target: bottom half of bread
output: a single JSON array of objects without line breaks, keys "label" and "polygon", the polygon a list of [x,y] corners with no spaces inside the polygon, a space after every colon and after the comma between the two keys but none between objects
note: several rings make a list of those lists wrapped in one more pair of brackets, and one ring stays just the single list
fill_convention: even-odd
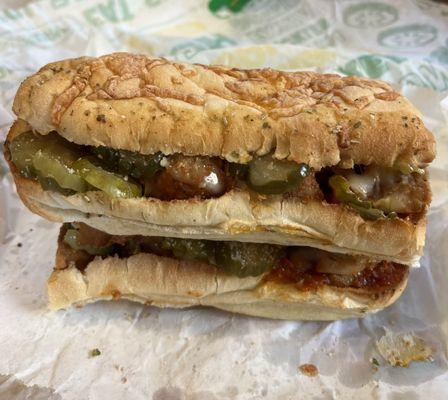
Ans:
[{"label": "bottom half of bread", "polygon": [[196,306],[208,306],[237,313],[268,318],[292,320],[331,320],[360,317],[379,311],[391,304],[400,296],[407,284],[408,268],[397,286],[382,291],[356,288],[345,288],[328,285],[320,285],[313,288],[301,289],[296,285],[267,279],[263,276],[241,278],[223,273],[213,266],[203,262],[180,260],[148,253],[140,253],[123,259],[117,256],[97,257],[90,261],[85,268],[78,269],[67,255],[70,250],[60,239],[56,261],[56,267],[48,280],[48,293],[50,309],[64,309],[73,306],[80,306],[100,300],[111,300],[126,299],[159,307],[169,307],[180,308]]}]

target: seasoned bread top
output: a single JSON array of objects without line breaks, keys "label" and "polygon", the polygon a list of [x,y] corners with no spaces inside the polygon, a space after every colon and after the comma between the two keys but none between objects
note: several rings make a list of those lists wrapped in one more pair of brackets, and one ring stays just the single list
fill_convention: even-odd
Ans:
[{"label": "seasoned bread top", "polygon": [[149,154],[161,151],[166,154],[179,152],[188,155],[205,155],[222,157],[233,162],[248,162],[254,154],[273,153],[276,158],[306,163],[316,169],[337,164],[349,168],[355,164],[393,165],[397,160],[419,165],[431,162],[434,157],[434,137],[424,126],[417,111],[411,103],[385,82],[360,78],[310,72],[283,72],[270,69],[241,70],[222,67],[172,62],[165,59],[119,53],[115,53],[97,58],[84,57],[55,62],[47,65],[22,83],[15,98],[13,109],[17,116],[26,121],[38,132],[44,134],[54,130],[69,140],[86,145],[101,145]]}]

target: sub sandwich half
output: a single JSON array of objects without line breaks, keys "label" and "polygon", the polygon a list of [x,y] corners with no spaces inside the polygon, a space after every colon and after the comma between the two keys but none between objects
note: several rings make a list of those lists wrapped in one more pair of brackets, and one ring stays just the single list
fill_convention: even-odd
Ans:
[{"label": "sub sandwich half", "polygon": [[425,215],[431,198],[426,169],[435,156],[434,138],[424,126],[417,110],[389,85],[381,81],[309,72],[283,72],[270,69],[244,70],[173,62],[163,59],[117,53],[97,58],[82,57],[49,64],[23,82],[16,96],[13,109],[18,118],[10,131],[5,146],[5,155],[10,164],[20,197],[31,210],[51,220],[63,222],[80,221],[113,235],[136,235],[278,244],[285,246],[310,246],[333,252],[353,254],[409,265],[418,262],[424,245]]},{"label": "sub sandwich half", "polygon": [[127,299],[160,307],[175,307],[208,306],[248,315],[279,319],[316,320],[330,320],[363,316],[380,310],[394,302],[406,287],[409,267],[388,261],[376,261],[363,256],[336,254],[308,247],[286,246],[228,241],[224,242],[160,237],[110,235],[79,223],[63,224],[59,237],[55,269],[47,282],[50,308],[57,309],[79,306],[99,300]]}]

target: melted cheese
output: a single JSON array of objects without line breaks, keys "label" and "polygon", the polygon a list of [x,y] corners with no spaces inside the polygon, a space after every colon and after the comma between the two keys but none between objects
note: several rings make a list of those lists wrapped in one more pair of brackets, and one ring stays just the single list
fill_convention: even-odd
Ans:
[{"label": "melted cheese", "polygon": [[363,197],[363,198],[367,198],[372,195],[376,184],[378,180],[378,176],[371,174],[366,174],[360,175],[353,172],[346,175],[346,179],[348,180],[351,189],[357,194]]}]

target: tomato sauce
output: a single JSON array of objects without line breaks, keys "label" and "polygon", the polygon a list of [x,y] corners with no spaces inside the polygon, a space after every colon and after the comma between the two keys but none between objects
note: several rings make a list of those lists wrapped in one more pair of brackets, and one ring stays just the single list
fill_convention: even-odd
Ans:
[{"label": "tomato sauce", "polygon": [[275,268],[264,277],[265,281],[270,281],[287,284],[294,284],[299,290],[309,290],[314,289],[322,285],[360,289],[367,289],[377,292],[392,289],[398,286],[405,278],[408,274],[409,270],[408,266],[386,261],[382,261],[376,264],[372,267],[368,267],[353,275],[340,275],[316,272],[311,264],[309,269],[297,268],[288,258],[283,258]]}]

